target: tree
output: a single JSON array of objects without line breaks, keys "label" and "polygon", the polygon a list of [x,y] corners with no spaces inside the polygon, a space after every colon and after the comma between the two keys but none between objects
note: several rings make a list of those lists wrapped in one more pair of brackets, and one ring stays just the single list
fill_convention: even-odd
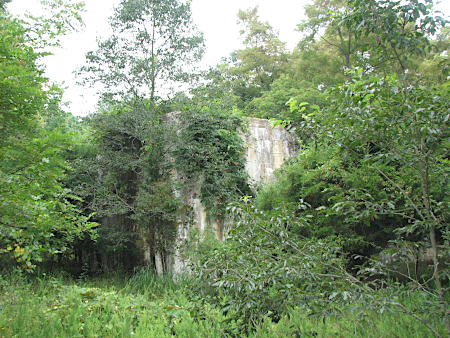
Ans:
[{"label": "tree", "polygon": [[[397,224],[397,233],[405,237],[414,234],[429,243],[432,251],[433,268],[430,278],[426,281],[418,280],[414,275],[406,274],[413,288],[418,288],[426,296],[432,295],[434,300],[426,310],[440,316],[450,333],[449,303],[443,283],[447,277],[447,267],[443,259],[448,250],[447,245],[439,246],[448,238],[449,202],[449,173],[447,160],[449,129],[449,84],[428,83],[410,70],[415,57],[424,57],[433,47],[430,39],[446,23],[442,17],[432,15],[429,7],[418,1],[407,3],[367,0],[354,0],[341,19],[341,24],[358,39],[373,36],[378,42],[376,48],[371,50],[388,67],[391,73],[373,71],[366,75],[363,68],[356,69],[352,81],[337,87],[330,92],[330,106],[310,116],[305,124],[311,126],[318,138],[341,146],[349,156],[355,157],[377,172],[387,185],[385,198],[380,200],[368,193],[368,188],[358,189],[334,200],[331,212],[337,213],[354,222],[363,217],[377,218],[383,215],[402,216],[407,224]],[[393,302],[393,306],[405,313],[417,315],[424,312],[412,312],[403,305]],[[393,165],[397,171],[389,170]],[[292,102],[295,110],[299,108]]]},{"label": "tree", "polygon": [[0,10],[4,10],[4,6],[8,3],[12,1],[10,0],[1,0],[0,3]]},{"label": "tree", "polygon": [[[285,188],[284,194],[273,190],[260,197],[267,205],[267,213],[253,207],[247,199],[229,210],[237,212],[229,242],[194,265],[199,277],[206,274],[200,291],[208,292],[238,319],[253,321],[253,328],[267,316],[275,317],[287,312],[292,303],[322,314],[338,313],[346,309],[401,312],[418,320],[437,337],[447,336],[450,331],[448,287],[449,225],[450,214],[448,140],[450,134],[449,83],[442,83],[447,60],[444,54],[440,67],[434,68],[434,80],[418,67],[434,48],[432,38],[446,22],[440,17],[434,16],[431,8],[418,1],[400,2],[369,0],[353,0],[340,15],[335,13],[335,24],[360,47],[357,51],[370,53],[363,65],[350,58],[351,71],[347,74],[347,82],[327,89],[328,103],[321,107],[315,106],[306,114],[307,103],[291,100],[288,107],[299,117],[301,129],[313,137],[308,149],[280,173],[281,181],[274,183],[275,189]],[[371,241],[377,232],[395,237],[389,252],[405,260],[404,270],[398,269],[397,263],[386,263],[369,256],[346,256],[340,240],[326,234],[333,226],[346,232],[347,249],[359,249],[352,245]],[[432,253],[428,271],[420,273],[415,268],[421,246],[426,246]],[[371,262],[349,270],[348,261]],[[292,197],[291,204],[276,202],[286,196]],[[382,237],[379,246],[387,244]],[[410,302],[412,293],[417,302]]]},{"label": "tree", "polygon": [[37,61],[46,53],[38,53],[32,46],[40,45],[30,37],[30,28],[24,23],[8,16],[6,12],[0,10],[0,115],[1,120],[0,137],[0,252],[3,257],[11,255],[26,269],[31,269],[36,261],[42,260],[43,252],[52,254],[66,250],[68,243],[93,227],[95,223],[89,221],[90,216],[82,214],[71,201],[80,199],[62,185],[61,180],[69,167],[62,154],[67,146],[64,139],[60,134],[46,130],[40,125],[50,94],[45,88],[47,80],[43,76],[43,69]]},{"label": "tree", "polygon": [[[37,51],[43,55],[52,55],[48,48],[51,47],[61,47],[60,41],[60,37],[82,28],[84,24],[81,15],[84,10],[84,2],[76,2],[68,0],[39,0],[41,8],[39,17],[27,10],[19,19],[22,26],[25,30],[24,38],[29,46],[33,47]],[[11,1],[6,1],[6,9],[7,3]]]},{"label": "tree", "polygon": [[[290,110],[286,102],[293,98],[299,102],[307,102],[311,105],[316,105],[323,106],[327,104],[324,93],[326,89],[339,83],[344,79],[341,61],[334,51],[321,48],[318,44],[314,44],[303,50],[295,50],[289,57],[289,61],[287,62],[278,78],[271,84],[271,90],[263,93],[260,97],[254,98],[249,105],[255,113],[255,116],[263,118],[275,118],[283,120],[291,120],[294,124],[301,121],[302,117]],[[311,112],[308,106],[306,113]],[[304,134],[302,138],[308,138]]]},{"label": "tree", "polygon": [[[178,204],[171,178],[171,166],[169,152],[175,140],[169,125],[156,123],[150,120],[146,111],[133,110],[125,103],[121,106],[115,104],[107,110],[90,116],[87,122],[93,131],[93,142],[96,146],[96,155],[88,158],[80,159],[76,165],[77,174],[75,179],[78,183],[76,189],[88,202],[87,208],[96,213],[101,221],[100,232],[109,233],[108,238],[120,238],[120,242],[130,243],[132,238],[139,238],[146,240],[138,248],[149,253],[149,264],[157,253],[167,253],[172,249],[177,229]],[[110,254],[117,261],[114,251],[118,244],[107,240],[102,241],[103,254]],[[138,260],[130,264],[139,264]]]},{"label": "tree", "polygon": [[277,33],[269,23],[259,21],[258,7],[244,11],[240,10],[238,14],[238,22],[245,28],[239,32],[243,38],[243,42],[246,48],[235,51],[231,56],[230,65],[227,65],[227,71],[231,76],[235,77],[235,86],[234,91],[236,95],[240,97],[244,105],[248,104],[253,98],[258,97],[264,92],[269,91],[273,81],[278,78],[288,58],[286,50],[286,43],[280,41]]},{"label": "tree", "polygon": [[[407,224],[407,221],[395,215],[380,215],[376,218],[362,213],[350,221],[347,217],[330,208],[343,196],[347,197],[355,191],[363,190],[375,200],[382,201],[393,196],[384,188],[391,187],[377,174],[376,170],[353,156],[344,156],[339,146],[333,146],[326,147],[305,147],[297,158],[291,159],[287,165],[276,173],[277,179],[263,187],[259,192],[257,198],[258,206],[263,210],[269,213],[276,208],[281,201],[287,205],[295,206],[300,199],[311,207],[307,209],[298,209],[294,213],[301,218],[308,214],[314,221],[301,229],[301,234],[307,238],[315,238],[322,240],[334,237],[342,249],[342,254],[347,258],[347,266],[349,270],[356,266],[361,265],[364,259],[355,259],[356,256],[372,257],[388,246],[390,240],[395,238],[393,231],[396,227]],[[397,169],[393,166],[382,166],[386,172],[395,173]],[[403,197],[397,196],[396,204],[400,204]]]},{"label": "tree", "polygon": [[[308,18],[298,25],[298,30],[307,34],[305,37],[298,45],[300,49],[305,49],[305,47],[317,43],[321,49],[332,49],[341,59],[341,74],[345,73],[345,69],[366,64],[370,54],[364,54],[362,49],[371,43],[374,44],[374,39],[355,39],[354,32],[339,24],[339,17],[338,13],[345,11],[348,5],[345,1],[337,0],[317,0],[314,4],[305,6],[305,13]],[[316,40],[319,35],[319,41]]]},{"label": "tree", "polygon": [[204,49],[203,36],[196,28],[191,19],[190,3],[183,3],[177,0],[123,0],[115,10],[115,14],[111,18],[112,36],[106,40],[99,43],[99,50],[87,53],[86,58],[87,64],[81,68],[81,72],[90,74],[85,81],[92,83],[102,83],[104,92],[102,96],[122,100],[126,98],[133,98],[122,102],[131,102],[143,109],[153,113],[158,95],[167,94],[168,85],[178,82],[187,82],[191,76],[186,68],[201,59]]},{"label": "tree", "polygon": [[159,96],[169,94],[172,85],[192,81],[192,65],[201,59],[204,48],[203,37],[192,22],[190,4],[175,0],[123,0],[115,10],[115,14],[110,19],[113,36],[99,43],[98,51],[89,52],[86,56],[86,65],[79,70],[85,75],[85,82],[103,85],[101,112],[90,117],[90,125],[94,128],[100,156],[80,164],[80,172],[88,174],[91,179],[80,187],[90,199],[90,208],[103,218],[103,225],[112,229],[113,225],[134,230],[134,234],[139,233],[143,243],[142,248],[148,253],[149,264],[158,252],[164,257],[172,249],[177,230],[178,204],[171,178],[170,152],[175,138],[170,122],[164,124],[162,115],[165,111],[164,102],[159,102]]},{"label": "tree", "polygon": [[0,83],[1,94],[0,101],[0,120],[1,124],[0,133],[0,145],[5,146],[5,143],[9,141],[9,136],[25,130],[29,131],[39,111],[43,108],[46,98],[45,94],[40,85],[47,80],[43,77],[43,69],[37,65],[37,61],[40,55],[33,50],[28,44],[25,36],[26,30],[22,27],[18,21],[7,17],[5,13],[0,12],[0,38],[1,44],[0,51],[2,58],[0,65],[1,78]]}]

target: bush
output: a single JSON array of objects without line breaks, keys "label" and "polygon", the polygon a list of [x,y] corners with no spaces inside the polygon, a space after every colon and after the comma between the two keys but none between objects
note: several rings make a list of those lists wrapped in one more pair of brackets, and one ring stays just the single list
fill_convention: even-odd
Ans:
[{"label": "bush", "polygon": [[[221,308],[230,323],[234,321],[242,331],[249,332],[267,317],[276,322],[296,307],[310,307],[316,302],[321,302],[327,290],[331,290],[333,285],[329,280],[320,280],[319,276],[326,276],[327,270],[340,267],[342,259],[340,249],[330,243],[309,240],[295,234],[309,222],[306,218],[293,218],[290,209],[279,207],[270,217],[247,202],[230,207],[230,211],[235,213],[235,224],[223,246],[216,248],[207,254],[204,259],[193,262],[192,268],[198,282],[190,290],[191,299],[207,298],[213,304]],[[298,208],[307,208],[302,203]],[[319,263],[326,260],[326,266]]]}]

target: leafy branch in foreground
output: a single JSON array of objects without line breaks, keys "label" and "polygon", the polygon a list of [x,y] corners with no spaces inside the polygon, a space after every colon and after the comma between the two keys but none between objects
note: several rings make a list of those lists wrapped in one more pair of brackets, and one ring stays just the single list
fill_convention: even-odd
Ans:
[{"label": "leafy branch in foreground", "polygon": [[[449,302],[446,289],[447,277],[448,225],[450,213],[448,154],[448,139],[450,135],[449,83],[431,85],[422,81],[419,75],[411,71],[413,56],[423,56],[433,48],[430,39],[446,22],[442,17],[434,16],[429,7],[415,0],[405,5],[399,2],[365,0],[352,1],[348,11],[341,16],[341,25],[354,32],[357,38],[373,36],[378,40],[378,47],[369,51],[390,65],[385,72],[356,68],[350,81],[328,91],[330,105],[306,117],[302,127],[314,131],[314,135],[325,145],[338,145],[345,155],[366,166],[385,182],[386,200],[382,201],[374,199],[366,193],[369,187],[333,197],[331,211],[342,216],[349,222],[356,222],[365,213],[375,218],[381,215],[397,215],[408,221],[399,223],[396,228],[399,240],[413,238],[417,244],[421,241],[431,248],[432,276],[423,287],[431,298],[431,302],[439,312],[433,311],[434,315],[442,317],[449,333],[450,331]],[[291,101],[291,109],[302,111],[301,107]],[[410,285],[417,285],[417,280]]]},{"label": "leafy branch in foreground", "polygon": [[[298,228],[308,227],[309,217],[295,218],[292,206],[280,205],[270,216],[247,201],[230,205],[229,210],[235,216],[235,225],[224,244],[214,249],[202,259],[192,263],[193,270],[199,281],[191,291],[193,296],[199,295],[208,297],[227,314],[229,321],[242,321],[241,329],[248,332],[257,329],[266,316],[277,321],[294,309],[299,308],[323,316],[336,316],[349,311],[363,314],[371,310],[381,312],[402,312],[415,318],[431,330],[437,337],[441,337],[439,324],[442,314],[433,300],[434,296],[429,289],[421,288],[418,293],[417,284],[402,285],[391,282],[385,278],[380,279],[383,270],[381,265],[372,266],[361,270],[359,275],[351,274],[345,267],[346,258],[341,249],[331,240],[321,240],[297,236]],[[409,294],[414,294],[419,304],[409,304]],[[308,209],[309,205],[302,203],[295,208]],[[424,306],[433,302],[434,306]]]}]

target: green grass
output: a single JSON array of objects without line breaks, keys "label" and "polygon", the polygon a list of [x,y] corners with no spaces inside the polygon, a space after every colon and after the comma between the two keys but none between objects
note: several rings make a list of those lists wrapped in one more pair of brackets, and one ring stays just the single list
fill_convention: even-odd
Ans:
[{"label": "green grass", "polygon": [[[100,279],[75,280],[61,276],[44,276],[29,278],[13,273],[0,276],[0,337],[125,337],[212,337],[246,337],[239,329],[239,323],[226,321],[226,317],[217,309],[204,302],[200,305],[190,302],[184,293],[191,282],[187,278],[177,280],[170,277],[160,278],[147,270],[142,270],[126,281],[123,277],[112,277]],[[430,331],[422,324],[411,317],[396,313],[375,314],[348,313],[340,317],[324,318],[309,317],[307,311],[298,309],[288,317],[284,317],[277,324],[266,318],[250,336],[262,338],[291,337],[433,337]]]}]

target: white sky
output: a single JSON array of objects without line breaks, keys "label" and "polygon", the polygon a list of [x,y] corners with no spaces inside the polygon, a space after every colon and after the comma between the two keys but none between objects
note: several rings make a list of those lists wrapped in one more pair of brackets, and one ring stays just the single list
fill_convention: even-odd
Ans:
[{"label": "white sky", "polygon": [[[204,32],[207,50],[202,65],[211,65],[219,63],[221,58],[227,56],[233,51],[242,47],[239,35],[240,28],[237,24],[237,14],[240,9],[245,10],[259,5],[259,15],[261,20],[267,21],[280,32],[280,39],[288,43],[288,47],[292,49],[301,38],[301,33],[293,31],[304,17],[303,12],[304,5],[313,2],[309,0],[230,0],[226,1],[208,0],[192,0],[191,7],[194,22],[200,30]],[[67,110],[76,115],[83,116],[93,111],[97,100],[93,89],[86,88],[76,85],[76,81],[73,71],[84,62],[85,53],[97,48],[97,38],[104,38],[109,36],[109,27],[107,18],[112,15],[112,7],[118,4],[120,0],[86,0],[86,12],[83,16],[86,26],[83,32],[72,34],[61,39],[63,48],[55,51],[55,55],[46,57],[46,75],[53,81],[60,83],[64,82],[67,87],[63,100],[72,102]],[[38,0],[14,0],[7,6],[13,14],[18,14],[26,10],[33,11]],[[450,14],[450,0],[444,0],[437,8],[446,14]]]}]

